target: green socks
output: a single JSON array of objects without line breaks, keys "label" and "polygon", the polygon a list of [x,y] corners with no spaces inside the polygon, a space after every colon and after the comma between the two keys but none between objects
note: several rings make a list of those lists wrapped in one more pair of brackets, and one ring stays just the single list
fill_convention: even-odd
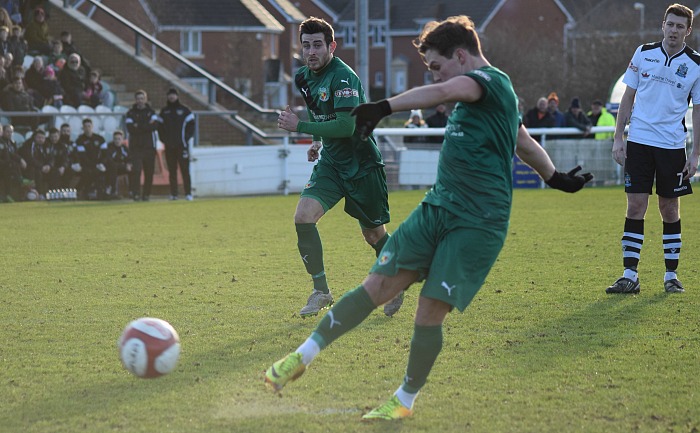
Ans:
[{"label": "green socks", "polygon": [[329,291],[324,268],[322,243],[315,223],[307,223],[305,224],[295,224],[298,240],[298,248],[307,271],[312,277],[315,289],[327,294]]},{"label": "green socks", "polygon": [[442,349],[443,336],[442,333],[442,325],[432,326],[425,326],[415,325],[411,344],[407,370],[402,389],[408,393],[414,394],[418,392],[425,383],[434,363]]},{"label": "green socks", "polygon": [[351,330],[369,316],[376,307],[362,285],[348,292],[339,299],[319,323],[310,337],[320,346],[321,350],[347,332]]}]

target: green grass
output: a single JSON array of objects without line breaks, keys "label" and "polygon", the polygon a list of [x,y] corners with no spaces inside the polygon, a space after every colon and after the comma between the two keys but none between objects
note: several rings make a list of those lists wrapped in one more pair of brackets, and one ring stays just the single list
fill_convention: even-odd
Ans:
[{"label": "green grass", "polygon": [[[550,190],[516,190],[513,218],[505,248],[480,293],[464,314],[451,314],[445,324],[445,347],[416,403],[416,416],[396,424],[359,424],[361,414],[387,399],[399,384],[405,369],[419,285],[410,288],[402,312],[388,320],[379,310],[357,329],[325,350],[300,380],[286,387],[281,397],[268,393],[262,383],[262,371],[305,339],[318,321],[296,316],[311,288],[298,256],[292,218],[297,197],[204,199],[193,202],[25,203],[0,206],[2,265],[0,273],[0,432],[657,432],[698,432],[700,428],[700,278],[696,267],[700,256],[700,206],[694,196],[682,199],[684,240],[680,274],[688,293],[670,296],[664,295],[660,220],[654,198],[648,214],[640,274],[643,288],[640,296],[607,296],[603,289],[621,274],[620,238],[626,205],[622,189],[587,189],[573,196]],[[130,375],[120,364],[115,344],[125,324],[141,315],[168,319],[180,333],[183,351],[177,369],[166,377],[146,381]],[[356,222],[344,214],[341,205],[320,222],[329,279],[336,298],[362,281],[373,259],[373,252],[363,241]],[[391,194],[393,230],[421,199],[423,191],[406,191]]]}]

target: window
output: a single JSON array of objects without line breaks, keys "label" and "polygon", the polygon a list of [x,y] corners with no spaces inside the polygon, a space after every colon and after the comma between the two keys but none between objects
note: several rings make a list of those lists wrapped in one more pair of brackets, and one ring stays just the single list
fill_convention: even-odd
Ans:
[{"label": "window", "polygon": [[[208,80],[205,78],[183,78],[183,80],[196,90],[207,98],[209,98],[209,89]],[[212,86],[213,95],[214,101],[216,98],[216,86]]]},{"label": "window", "polygon": [[383,87],[384,85],[384,75],[382,71],[376,71],[374,77],[374,86],[377,87]]},{"label": "window", "polygon": [[343,43],[344,47],[354,47],[356,43],[356,29],[354,24],[348,24],[343,26],[343,32],[342,30],[343,39]]},{"label": "window", "polygon": [[385,25],[381,24],[379,25],[375,25],[371,27],[369,31],[371,38],[371,43],[372,47],[382,47],[386,45],[386,29]]},{"label": "window", "polygon": [[201,31],[181,31],[181,48],[180,53],[185,56],[202,56]]},{"label": "window", "polygon": [[394,85],[392,90],[395,94],[403,92],[407,90],[407,75],[405,70],[395,71],[394,78]]}]

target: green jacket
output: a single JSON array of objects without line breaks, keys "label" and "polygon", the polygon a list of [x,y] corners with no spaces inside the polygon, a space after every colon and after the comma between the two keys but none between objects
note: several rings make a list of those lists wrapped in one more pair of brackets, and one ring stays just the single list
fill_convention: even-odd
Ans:
[{"label": "green jacket", "polygon": [[[616,120],[614,116],[608,112],[606,108],[601,108],[601,113],[596,124],[593,126],[616,126]],[[595,140],[602,140],[613,139],[614,133],[612,132],[600,132],[595,134]],[[590,111],[586,114],[590,117],[592,116],[592,112]]]}]

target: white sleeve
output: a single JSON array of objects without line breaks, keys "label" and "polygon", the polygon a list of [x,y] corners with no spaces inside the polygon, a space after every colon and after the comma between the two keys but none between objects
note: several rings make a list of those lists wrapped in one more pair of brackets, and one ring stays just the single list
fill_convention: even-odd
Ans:
[{"label": "white sleeve", "polygon": [[634,89],[638,89],[639,79],[639,69],[641,57],[641,46],[636,49],[636,50],[632,58],[624,75],[623,79],[623,83],[630,87]]}]

